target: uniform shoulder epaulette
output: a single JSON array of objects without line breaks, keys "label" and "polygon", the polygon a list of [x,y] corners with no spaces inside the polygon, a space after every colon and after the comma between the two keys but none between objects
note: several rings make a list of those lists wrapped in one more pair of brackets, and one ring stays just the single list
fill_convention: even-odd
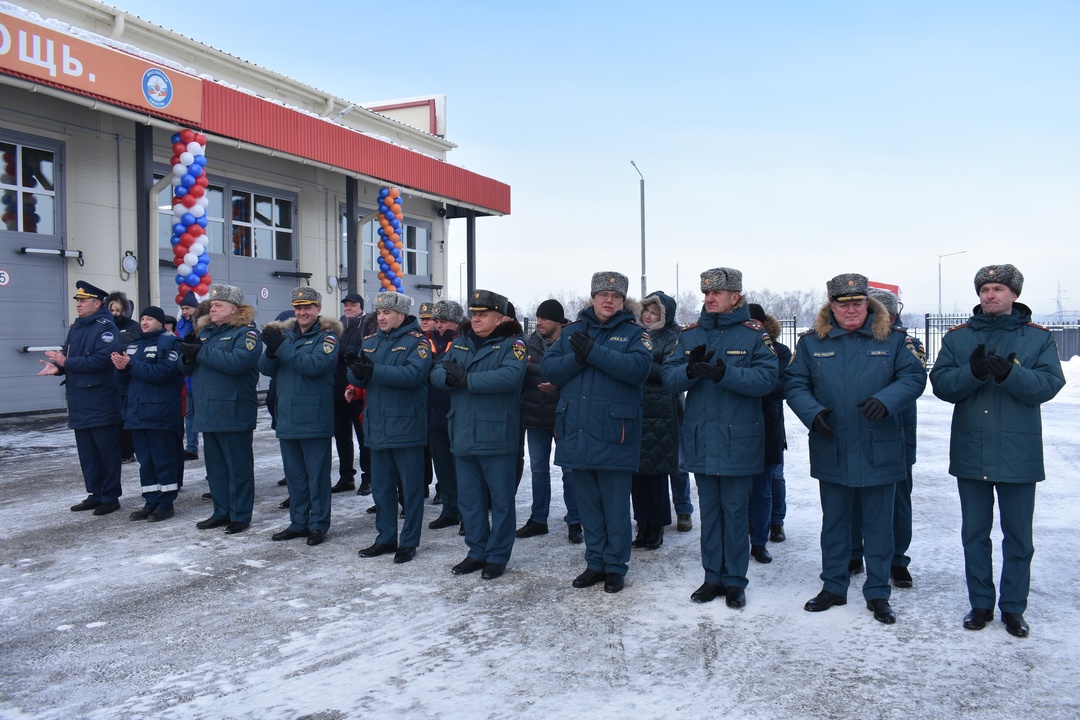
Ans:
[{"label": "uniform shoulder epaulette", "polygon": [[412,337],[419,338],[424,338],[426,337],[422,332],[413,330],[415,331],[409,331],[407,334]]},{"label": "uniform shoulder epaulette", "polygon": [[743,322],[741,324],[757,332],[760,332],[764,330],[763,324],[759,321],[755,319],[751,319]]},{"label": "uniform shoulder epaulette", "polygon": [[894,325],[891,329],[895,332],[903,333],[907,336],[908,332],[906,328],[899,327]]},{"label": "uniform shoulder epaulette", "polygon": [[97,318],[96,322],[102,324],[109,324],[110,321],[104,318]]},{"label": "uniform shoulder epaulette", "polygon": [[363,337],[363,340],[367,340],[373,338],[377,336],[377,332],[376,332]]},{"label": "uniform shoulder epaulette", "polygon": [[1045,326],[1032,322],[1026,322],[1025,325],[1042,330],[1049,332],[1049,328]]},{"label": "uniform shoulder epaulette", "polygon": [[694,329],[700,327],[700,323],[698,322],[694,322],[681,329],[684,331]]},{"label": "uniform shoulder epaulette", "polygon": [[968,322],[965,322],[958,325],[952,327],[947,330],[946,332],[950,332],[963,328],[970,326]]},{"label": "uniform shoulder epaulette", "polygon": [[798,337],[803,337],[808,335],[813,334],[816,332],[814,328],[810,328],[798,334]]}]

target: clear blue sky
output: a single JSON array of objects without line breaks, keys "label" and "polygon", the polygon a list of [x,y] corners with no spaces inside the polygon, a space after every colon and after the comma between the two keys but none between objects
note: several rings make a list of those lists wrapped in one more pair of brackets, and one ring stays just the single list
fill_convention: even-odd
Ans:
[{"label": "clear blue sky", "polygon": [[[1027,277],[1022,299],[1040,314],[1054,311],[1059,282],[1066,309],[1080,309],[1080,2],[544,2],[307,2],[218,0],[193,13],[161,0],[120,0],[123,9],[258,64],[358,102],[436,93],[448,95],[448,139],[458,144],[449,161],[512,185],[513,215],[478,221],[478,282],[527,305],[560,290],[586,290],[592,271],[616,269],[630,276],[634,295],[640,286],[639,186],[632,158],[646,175],[649,290],[675,291],[677,262],[681,290],[696,288],[699,271],[722,264],[743,270],[747,288],[820,289],[831,275],[852,271],[901,286],[908,311],[936,311],[939,254],[967,251],[942,260],[944,309],[968,310],[977,300],[971,279],[982,264],[1013,262]],[[464,231],[454,223],[450,261],[450,291],[455,298]]]}]

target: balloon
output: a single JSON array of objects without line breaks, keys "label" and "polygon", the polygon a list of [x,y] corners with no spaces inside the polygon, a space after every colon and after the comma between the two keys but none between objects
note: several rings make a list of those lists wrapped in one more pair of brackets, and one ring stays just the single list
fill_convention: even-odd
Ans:
[{"label": "balloon", "polygon": [[182,276],[186,277],[192,274],[192,267],[183,262],[177,269],[178,274]]},{"label": "balloon", "polygon": [[204,247],[201,243],[193,242],[189,247],[189,251],[197,256],[200,256],[204,254]]},{"label": "balloon", "polygon": [[186,150],[185,150],[180,153],[179,157],[180,163],[186,166],[191,166],[194,161],[194,154]]},{"label": "balloon", "polygon": [[384,187],[380,189],[379,194],[379,198],[383,198],[387,197],[390,193],[389,189],[388,189]]},{"label": "balloon", "polygon": [[188,168],[189,172],[192,176],[196,178],[205,173],[203,167],[196,164],[193,164]]},{"label": "balloon", "polygon": [[186,191],[196,198],[200,198],[204,197],[206,189],[196,183],[196,184]]},{"label": "balloon", "polygon": [[183,300],[186,293],[182,292],[176,295],[175,300],[175,304],[179,306],[180,304]]},{"label": "balloon", "polygon": [[197,198],[197,204],[203,207],[203,208],[207,208],[209,204],[209,198],[204,197],[200,198]]},{"label": "balloon", "polygon": [[176,284],[179,285],[183,284],[187,281],[186,280],[185,276],[178,274],[175,278]]},{"label": "balloon", "polygon": [[401,225],[400,221],[395,218],[395,219],[391,221],[391,225],[394,229],[396,231],[400,231],[401,227]]},{"label": "balloon", "polygon": [[172,145],[172,151],[174,155],[178,155],[184,152],[186,152],[187,148],[186,144],[179,142],[174,142]]},{"label": "balloon", "polygon": [[170,142],[175,144],[181,141],[181,137],[180,133],[174,133],[171,137]]},{"label": "balloon", "polygon": [[394,189],[390,189],[388,193],[391,198],[398,198],[400,195],[400,191],[396,188],[392,188]]},{"label": "balloon", "polygon": [[193,268],[193,274],[197,275],[200,279],[206,275],[208,269],[206,265],[202,263],[197,263]]},{"label": "balloon", "polygon": [[187,252],[184,257],[184,264],[193,267],[198,263],[198,257],[195,253]]},{"label": "balloon", "polygon": [[209,222],[205,215],[196,219],[197,224],[203,228],[207,227]]},{"label": "balloon", "polygon": [[400,236],[396,233],[392,233],[389,237],[389,238],[394,244],[398,244],[400,241]]},{"label": "balloon", "polygon": [[186,228],[186,231],[191,234],[195,239],[205,234],[205,231],[202,226],[196,224]]},{"label": "balloon", "polygon": [[396,273],[392,270],[386,270],[385,273],[387,277],[388,278],[392,280],[396,278]]},{"label": "balloon", "polygon": [[183,164],[173,166],[172,171],[173,175],[177,177],[181,177],[186,174],[187,174],[188,170]]},{"label": "balloon", "polygon": [[208,266],[211,260],[209,256],[206,252],[200,254],[198,259],[200,263]]},{"label": "balloon", "polygon": [[209,181],[205,173],[197,177],[196,183],[204,188],[208,187]]},{"label": "balloon", "polygon": [[[171,185],[175,188],[181,184],[181,180],[180,176],[174,175],[170,180]],[[176,167],[182,167],[181,165]]]},{"label": "balloon", "polygon": [[173,247],[174,256],[180,258],[184,257],[187,253],[187,248],[183,244],[182,239],[178,244]]},{"label": "balloon", "polygon": [[205,214],[205,208],[197,202],[190,210],[190,213],[198,220],[204,218]]},{"label": "balloon", "polygon": [[205,155],[196,155],[194,158],[194,164],[200,167],[204,168],[206,164],[206,160]]},{"label": "balloon", "polygon": [[[179,199],[183,199],[189,194],[189,190],[182,183],[175,188],[174,189],[174,196]],[[193,202],[196,196],[192,196],[192,200]]]},{"label": "balloon", "polygon": [[198,286],[200,283],[200,278],[194,274],[190,274],[187,279],[187,285],[193,288]]},{"label": "balloon", "polygon": [[174,257],[174,263],[173,261],[174,267],[179,268],[179,266],[183,264],[183,262],[182,257]]},{"label": "balloon", "polygon": [[205,147],[207,143],[207,136],[202,133],[195,133],[194,141]]},{"label": "balloon", "polygon": [[170,237],[170,244],[174,247],[175,247],[180,244],[180,239],[178,236],[174,235]]},{"label": "balloon", "polygon": [[384,292],[394,286],[390,279],[384,278],[382,281],[383,287]]},{"label": "balloon", "polygon": [[180,134],[180,141],[186,144],[193,142],[195,138],[195,132],[190,129],[183,129]]},{"label": "balloon", "polygon": [[208,286],[213,283],[212,282],[212,278],[210,274],[208,273],[207,275],[203,276],[202,283]]},{"label": "balloon", "polygon": [[184,187],[189,188],[196,184],[196,177],[192,174],[188,173],[181,177],[181,182]]},{"label": "balloon", "polygon": [[200,155],[203,153],[203,149],[201,145],[193,140],[192,142],[188,143],[186,148],[189,153],[193,156]]},{"label": "balloon", "polygon": [[385,279],[386,277],[384,272],[380,271],[378,274],[378,279],[381,281]]},{"label": "balloon", "polygon": [[181,200],[181,204],[188,208],[194,207],[197,203],[197,199],[193,196],[185,194],[185,195]]},{"label": "balloon", "polygon": [[179,156],[174,154],[170,159],[169,165],[172,166],[177,165],[180,161]]}]

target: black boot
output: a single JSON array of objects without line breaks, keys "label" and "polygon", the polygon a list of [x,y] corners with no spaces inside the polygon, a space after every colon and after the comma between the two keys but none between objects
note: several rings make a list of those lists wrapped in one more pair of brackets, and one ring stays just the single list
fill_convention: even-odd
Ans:
[{"label": "black boot", "polygon": [[645,548],[651,550],[657,550],[663,545],[664,527],[656,525],[649,525],[649,533],[646,537]]},{"label": "black boot", "polygon": [[635,538],[631,543],[632,548],[641,548],[645,547],[649,537],[651,525],[645,523],[638,523],[638,531]]}]

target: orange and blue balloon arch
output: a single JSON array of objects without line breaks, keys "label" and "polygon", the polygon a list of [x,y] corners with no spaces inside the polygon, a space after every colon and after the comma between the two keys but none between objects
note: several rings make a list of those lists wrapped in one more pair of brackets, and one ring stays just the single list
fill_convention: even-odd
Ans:
[{"label": "orange and blue balloon arch", "polygon": [[380,255],[378,261],[379,268],[378,277],[381,283],[380,292],[404,292],[403,275],[403,218],[401,193],[399,189],[383,187],[379,192],[378,206],[379,238],[377,245]]}]

